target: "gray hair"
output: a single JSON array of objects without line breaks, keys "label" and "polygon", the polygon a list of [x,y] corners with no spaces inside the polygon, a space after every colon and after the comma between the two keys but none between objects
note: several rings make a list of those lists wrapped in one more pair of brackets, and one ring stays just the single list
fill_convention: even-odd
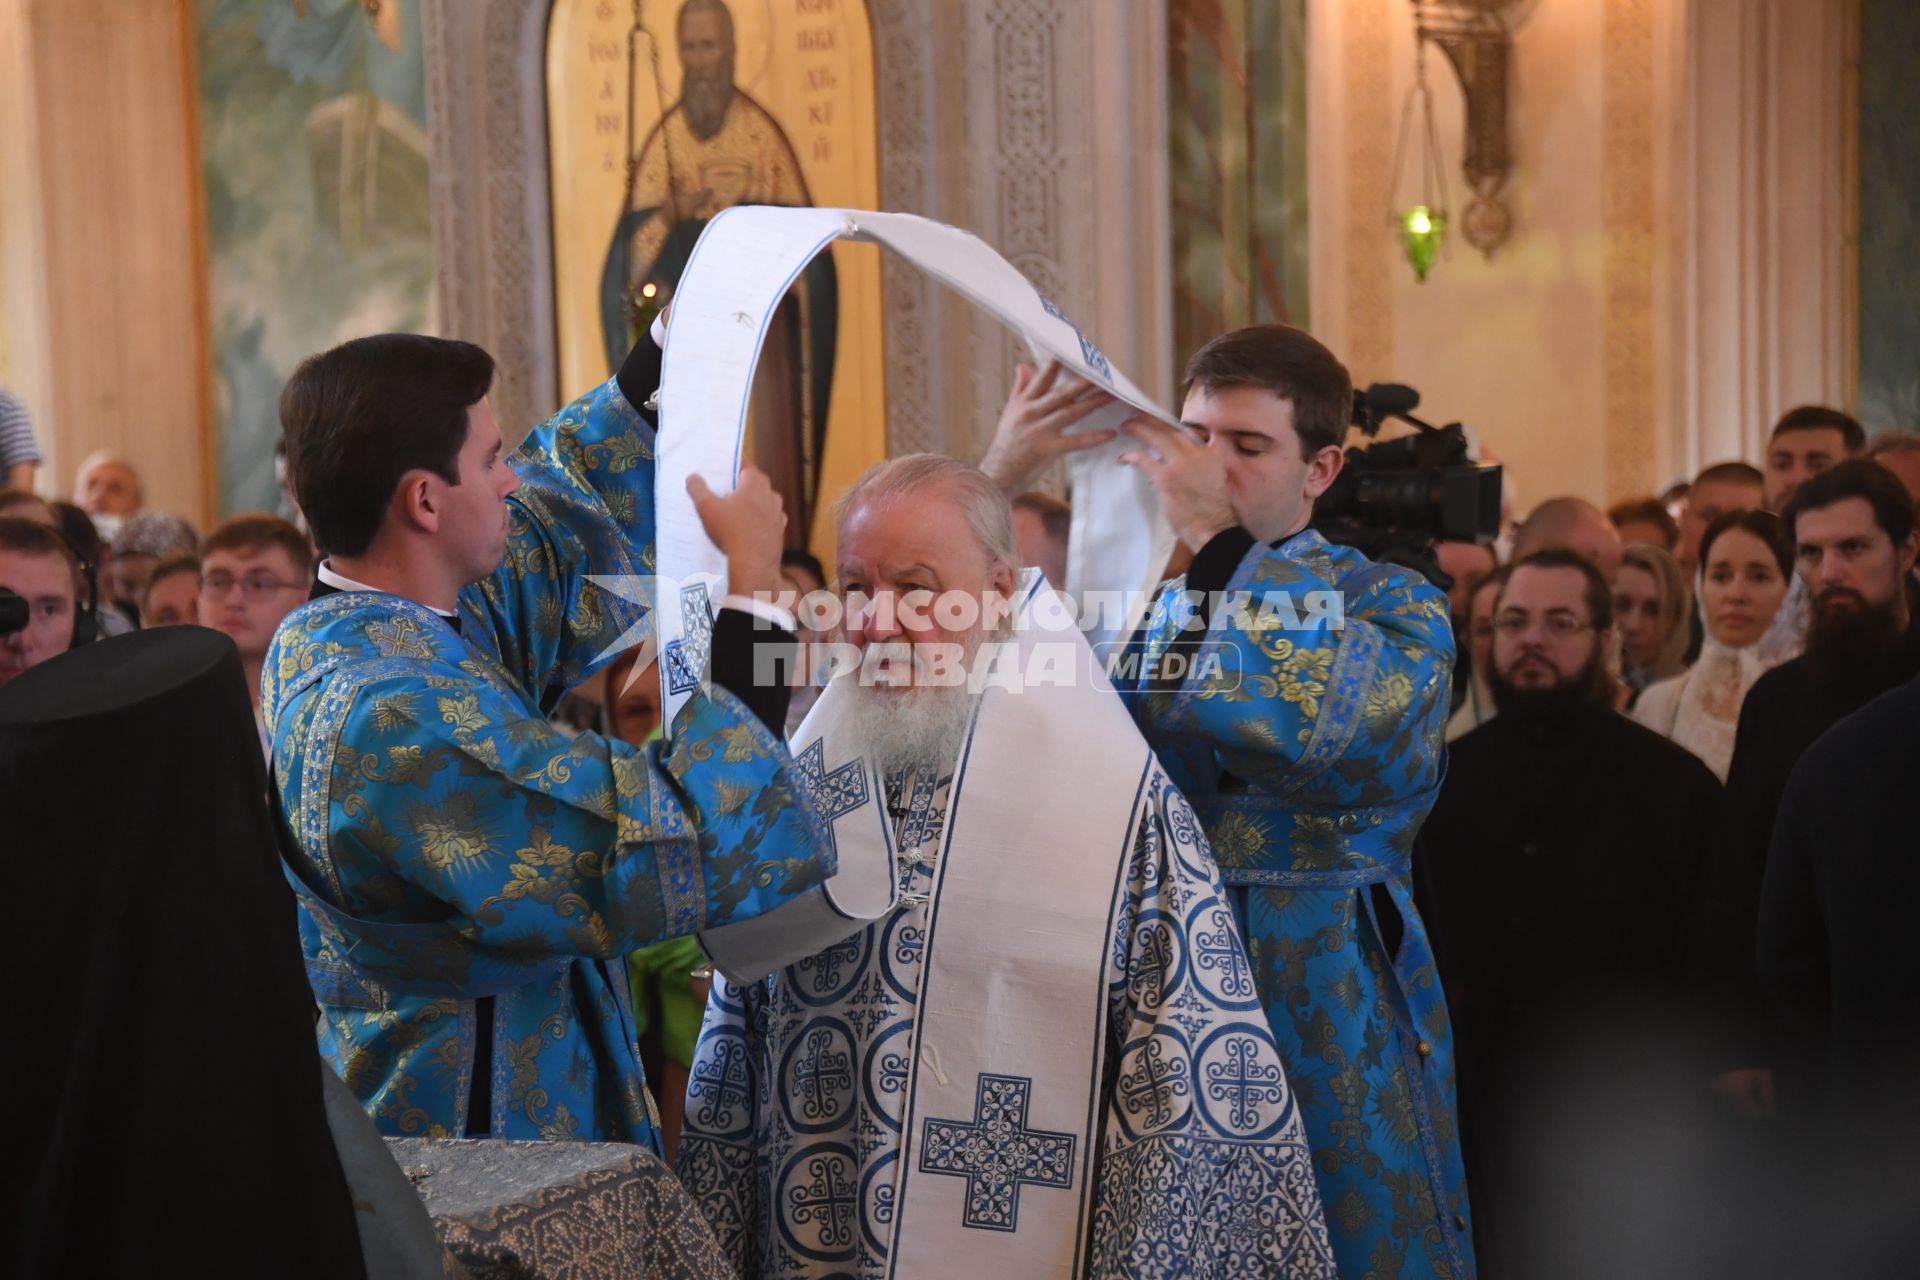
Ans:
[{"label": "gray hair", "polygon": [[858,505],[886,505],[936,489],[945,489],[960,505],[975,539],[989,561],[1017,564],[1009,499],[980,468],[943,455],[920,453],[882,461],[869,469],[839,499],[832,510],[837,534],[844,536],[846,522]]},{"label": "gray hair", "polygon": [[127,518],[110,543],[113,555],[142,554],[161,559],[198,553],[199,538],[190,524],[180,517],[158,512],[142,512]]}]

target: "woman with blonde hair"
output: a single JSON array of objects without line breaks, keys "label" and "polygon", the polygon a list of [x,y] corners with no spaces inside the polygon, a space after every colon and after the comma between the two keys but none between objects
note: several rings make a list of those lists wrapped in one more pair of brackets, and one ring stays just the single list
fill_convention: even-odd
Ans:
[{"label": "woman with blonde hair", "polygon": [[1681,674],[1686,669],[1685,656],[1688,645],[1692,597],[1685,571],[1671,554],[1652,545],[1636,544],[1623,548],[1621,566],[1613,581],[1614,614],[1621,645],[1621,679],[1635,695],[1655,682]]},{"label": "woman with blonde hair", "polygon": [[1771,512],[1752,510],[1726,513],[1705,530],[1700,547],[1700,594],[1706,637],[1699,658],[1687,673],[1656,683],[1644,691],[1631,712],[1633,718],[1697,755],[1724,783],[1729,768],[1740,709],[1748,690],[1771,665],[1761,644],[1785,596],[1792,573],[1792,547],[1781,520]]}]

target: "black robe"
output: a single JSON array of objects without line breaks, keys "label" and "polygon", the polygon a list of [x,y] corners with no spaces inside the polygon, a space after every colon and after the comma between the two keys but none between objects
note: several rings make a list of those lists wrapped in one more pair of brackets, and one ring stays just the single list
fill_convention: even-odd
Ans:
[{"label": "black robe", "polygon": [[0,687],[0,808],[6,823],[10,1064],[13,1100],[0,1179],[9,1226],[0,1236],[0,1271],[16,1276],[161,1274],[354,1277],[364,1272],[354,1208],[324,1107],[309,988],[300,957],[293,896],[275,864],[266,777],[239,654],[226,636],[198,627],[169,627],[90,644],[47,661]]},{"label": "black robe", "polygon": [[1428,920],[1458,1037],[1458,1082],[1463,1140],[1483,1276],[1647,1274],[1625,1249],[1640,1243],[1660,1254],[1656,1236],[1620,1233],[1635,1211],[1617,1200],[1646,1181],[1636,1164],[1688,1113],[1700,1091],[1699,1063],[1689,1051],[1689,964],[1697,882],[1718,813],[1720,784],[1702,762],[1664,738],[1599,705],[1547,719],[1507,711],[1453,744],[1447,781],[1422,834],[1419,867]]},{"label": "black robe", "polygon": [[1845,681],[1825,680],[1806,656],[1778,666],[1755,682],[1742,705],[1726,787],[1727,816],[1718,840],[1703,905],[1699,960],[1712,990],[1715,1071],[1771,1065],[1778,1053],[1754,968],[1755,932],[1762,883],[1781,799],[1795,765],[1816,738],[1877,696],[1920,675],[1920,627],[1911,626],[1879,669],[1858,671]]},{"label": "black robe", "polygon": [[1913,1153],[1920,1144],[1920,952],[1912,943],[1914,904],[1920,901],[1920,843],[1910,798],[1920,756],[1920,682],[1909,682],[1843,720],[1804,752],[1786,787],[1765,874],[1759,914],[1757,965],[1774,1013],[1776,1075],[1788,1155],[1787,1205],[1794,1220],[1819,1224],[1828,1274],[1910,1275],[1920,1238],[1920,1187],[1911,1175]]},{"label": "black robe", "polygon": [[1914,906],[1920,902],[1920,839],[1910,798],[1920,758],[1920,680],[1891,691],[1840,723],[1805,751],[1786,788],[1765,874],[1758,927],[1758,972],[1779,1016],[1787,1074],[1782,1103],[1821,1123],[1857,1131],[1892,1124],[1920,1142],[1920,951],[1913,946]]}]

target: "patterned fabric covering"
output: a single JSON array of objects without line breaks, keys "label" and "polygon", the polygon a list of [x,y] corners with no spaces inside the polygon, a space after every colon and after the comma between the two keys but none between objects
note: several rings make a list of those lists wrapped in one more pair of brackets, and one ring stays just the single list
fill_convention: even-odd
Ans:
[{"label": "patterned fabric covering", "polygon": [[537,1143],[389,1138],[388,1149],[418,1191],[449,1254],[476,1280],[733,1280],[735,1275],[697,1208],[668,1170],[649,1151],[624,1144]]},{"label": "patterned fabric covering", "polygon": [[[1464,1279],[1474,1273],[1469,1211],[1456,1123],[1452,1033],[1432,950],[1412,897],[1413,840],[1439,792],[1453,652],[1447,597],[1408,569],[1374,562],[1307,529],[1276,548],[1256,544],[1236,569],[1183,684],[1174,689],[1137,677],[1123,693],[1163,764],[1200,814],[1245,937],[1260,997],[1308,1128],[1328,1223],[1342,1274]],[[1190,618],[1184,577],[1166,585],[1145,626],[1148,656],[1167,654]],[[1337,631],[1314,617],[1314,605],[1340,599],[1344,625]],[[1397,928],[1400,945],[1390,954],[1385,940]]]},{"label": "patterned fabric covering", "polygon": [[[1092,1277],[1258,1276],[1333,1277],[1334,1267],[1301,1122],[1264,1019],[1236,927],[1194,813],[1156,768],[1148,784],[1151,798],[1120,889],[1107,971],[1107,1052],[1092,1223],[1084,1275]],[[902,905],[861,933],[747,988],[716,978],[691,1080],[677,1170],[744,1279],[885,1275],[895,1213],[895,1170],[938,848],[951,781],[895,774],[885,784],[900,857]],[[1028,1122],[1024,1079],[983,1075],[973,1115],[929,1119],[920,1168],[969,1179],[971,1209],[951,1234],[1013,1228],[1020,1202],[1062,1184],[1070,1137]]]},{"label": "patterned fabric covering", "polygon": [[[569,739],[550,727],[543,708],[614,653],[642,608],[599,591],[591,575],[641,572],[631,548],[652,549],[652,433],[611,381],[537,428],[511,459],[522,485],[508,500],[508,548],[499,570],[460,593],[458,631],[419,603],[370,590],[332,594],[296,609],[278,629],[261,675],[277,787],[300,853],[290,860],[309,980],[321,1009],[320,1050],[386,1135],[655,1142],[641,1071],[622,958],[633,949],[770,911],[832,872],[825,841],[781,741],[720,686],[683,706],[671,745],[636,748],[589,733]],[[491,1043],[483,1129],[467,1127],[477,1044]]]}]

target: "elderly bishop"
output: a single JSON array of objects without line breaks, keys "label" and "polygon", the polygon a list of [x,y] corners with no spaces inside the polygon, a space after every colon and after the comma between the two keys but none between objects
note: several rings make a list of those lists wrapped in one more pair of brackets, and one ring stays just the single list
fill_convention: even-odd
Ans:
[{"label": "elderly bishop", "polygon": [[744,1277],[919,1277],[967,1270],[995,1276],[1335,1275],[1307,1141],[1215,863],[1195,815],[1162,771],[1056,596],[1035,571],[1016,571],[1007,501],[979,470],[923,454],[881,464],[855,485],[838,512],[838,571],[854,663],[832,682],[796,736],[793,755],[847,867],[876,857],[894,900],[859,931],[753,982],[716,981],[692,1072],[678,1170]]}]

